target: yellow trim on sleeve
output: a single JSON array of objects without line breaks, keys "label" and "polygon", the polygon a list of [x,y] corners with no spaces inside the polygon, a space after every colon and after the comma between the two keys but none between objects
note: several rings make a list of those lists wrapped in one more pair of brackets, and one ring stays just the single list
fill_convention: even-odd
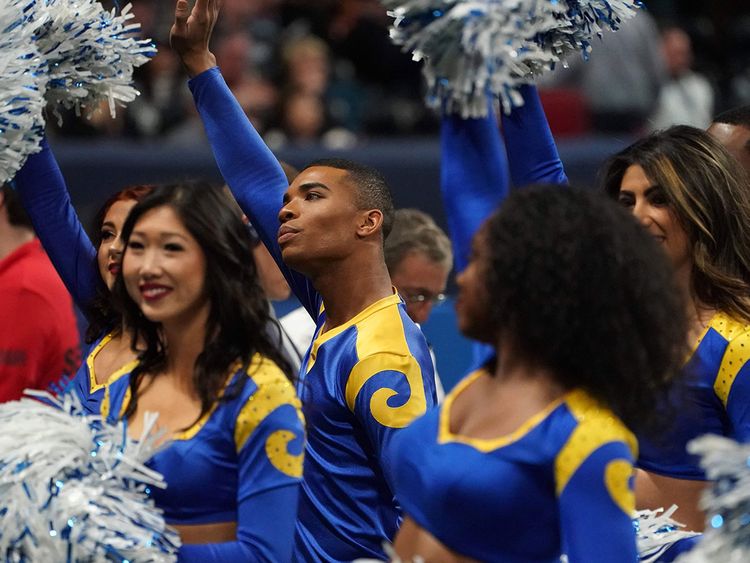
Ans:
[{"label": "yellow trim on sleeve", "polygon": [[710,327],[717,331],[728,343],[714,381],[714,391],[726,409],[732,386],[740,370],[750,358],[750,325],[733,319],[724,313],[717,313],[711,321]]},{"label": "yellow trim on sleeve", "polygon": [[[357,325],[357,355],[360,359],[350,372],[345,389],[345,397],[349,409],[354,411],[355,402],[358,395],[367,382],[378,373],[385,371],[400,373],[405,377],[409,388],[409,396],[406,402],[398,407],[390,407],[386,401],[399,394],[396,390],[386,387],[381,387],[372,394],[369,404],[371,415],[381,425],[392,428],[403,428],[416,418],[426,412],[426,399],[421,367],[409,348],[402,319],[397,306],[401,299],[397,294],[379,301],[375,305],[380,304],[377,317]],[[370,311],[366,316],[371,316],[374,311]]]},{"label": "yellow trim on sleeve", "polygon": [[[583,391],[574,389],[566,398],[566,402],[572,414],[579,423],[573,431],[555,459],[555,470],[556,492],[558,496],[562,493],[572,477],[589,456],[598,449],[608,443],[620,441],[625,442],[631,451],[634,459],[637,457],[637,439],[613,413],[605,408]],[[618,488],[615,492],[620,496],[612,498],[621,506],[627,505],[629,501],[621,496],[621,492]],[[616,471],[623,472],[621,468],[612,470],[616,476],[621,474]]]},{"label": "yellow trim on sleeve", "polygon": [[[239,452],[262,421],[277,408],[284,405],[292,405],[304,425],[304,420],[301,410],[301,404],[291,383],[275,363],[257,354],[247,372],[258,387],[256,391],[250,396],[237,417],[234,434],[235,448]],[[293,432],[286,430],[277,430],[268,437],[265,444],[265,452],[270,462],[277,470],[291,477],[299,478],[302,474],[304,454],[293,455],[288,452],[287,445],[297,437]]]},{"label": "yellow trim on sleeve", "polygon": [[604,479],[605,485],[611,497],[624,513],[630,515],[635,511],[635,496],[633,491],[630,486],[630,480],[633,474],[633,468],[632,464],[624,459],[616,459],[609,462],[605,469]]}]

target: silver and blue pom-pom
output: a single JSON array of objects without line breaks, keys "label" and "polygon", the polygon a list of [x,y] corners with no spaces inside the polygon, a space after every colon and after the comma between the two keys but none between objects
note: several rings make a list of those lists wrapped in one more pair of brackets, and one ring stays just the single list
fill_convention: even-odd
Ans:
[{"label": "silver and blue pom-pom", "polygon": [[641,6],[639,1],[618,0],[581,2],[565,0],[381,0],[394,20],[391,29],[391,36],[394,42],[413,54],[414,60],[423,60],[423,73],[427,82],[427,105],[466,117],[483,117],[487,111],[486,96],[499,97],[506,112],[524,102],[518,92],[520,85],[531,82],[576,50],[588,56],[592,39],[606,29],[616,30],[625,19],[632,17]]},{"label": "silver and blue pom-pom", "polygon": [[156,53],[155,48],[150,40],[138,38],[140,24],[130,22],[133,17],[130,4],[125,5],[119,13],[114,8],[110,13],[96,0],[35,0],[34,16],[41,24],[35,38],[39,50],[46,63],[47,83],[47,100],[80,113],[82,108],[95,109],[101,101],[106,100],[113,118],[117,106],[134,100],[138,93],[132,84],[132,75],[135,68],[144,64]]},{"label": "silver and blue pom-pom", "polygon": [[85,415],[75,397],[68,395],[58,399],[44,392],[33,392],[42,402],[29,398],[0,405],[0,555],[8,561],[84,561],[93,562],[116,561],[166,562],[176,560],[179,538],[175,531],[166,526],[162,514],[148,497],[148,488],[165,486],[161,476],[143,464],[153,454],[155,437],[150,432],[155,422],[154,416],[146,421],[142,440],[135,441],[128,439],[124,422],[117,425],[103,424],[99,417]]},{"label": "silver and blue pom-pom", "polygon": [[684,525],[672,519],[672,516],[677,509],[677,505],[672,505],[669,509],[645,510],[637,511],[633,518],[633,524],[636,534],[639,557],[640,563],[653,563],[679,542],[692,538],[700,536],[700,534],[684,530]]},{"label": "silver and blue pom-pom", "polygon": [[750,444],[740,444],[728,438],[712,435],[707,435],[694,440],[688,444],[688,452],[701,456],[701,464],[708,478],[712,483],[703,495],[700,506],[706,513],[706,525],[702,539],[693,550],[676,560],[680,563],[711,563],[720,561],[724,563],[737,563],[750,561]]},{"label": "silver and blue pom-pom", "polygon": [[44,106],[45,81],[37,70],[41,60],[38,50],[32,39],[36,28],[29,20],[24,9],[28,7],[28,0],[6,0],[0,6],[0,185],[11,179],[24,163],[28,155],[38,151],[43,132],[44,122],[42,113]]}]

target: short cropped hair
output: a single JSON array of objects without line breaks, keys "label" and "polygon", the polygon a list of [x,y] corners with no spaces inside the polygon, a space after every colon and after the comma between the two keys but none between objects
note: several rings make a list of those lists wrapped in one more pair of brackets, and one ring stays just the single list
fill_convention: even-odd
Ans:
[{"label": "short cropped hair", "polygon": [[750,129],[750,104],[741,106],[725,111],[714,117],[713,122],[718,123],[743,126]]},{"label": "short cropped hair", "polygon": [[388,270],[392,273],[396,270],[404,258],[413,253],[420,253],[432,262],[438,264],[448,272],[453,268],[453,257],[450,240],[444,232],[429,215],[417,209],[406,208],[395,210],[392,230],[385,242],[385,259]]},{"label": "short cropped hair", "polygon": [[346,171],[357,191],[355,199],[358,209],[379,209],[383,215],[382,233],[385,240],[391,231],[394,219],[394,208],[391,191],[383,175],[373,167],[346,159],[335,158],[317,160],[305,166],[302,170],[318,166],[338,169]]},{"label": "short cropped hair", "polygon": [[7,184],[2,186],[2,191],[9,222],[12,226],[28,228],[33,230],[33,226],[31,220],[24,209],[17,193]]}]

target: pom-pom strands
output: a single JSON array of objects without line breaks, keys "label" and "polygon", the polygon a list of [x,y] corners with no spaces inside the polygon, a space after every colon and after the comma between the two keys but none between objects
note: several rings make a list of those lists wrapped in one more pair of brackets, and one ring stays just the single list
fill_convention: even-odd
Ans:
[{"label": "pom-pom strands", "polygon": [[745,563],[750,560],[750,444],[740,444],[730,439],[713,435],[708,435],[694,440],[688,444],[688,452],[702,456],[701,463],[707,476],[713,483],[703,496],[701,506],[706,512],[706,526],[703,538],[694,549],[677,559],[678,563]]},{"label": "pom-pom strands", "polygon": [[47,97],[48,101],[62,104],[65,108],[75,108],[78,114],[82,107],[95,108],[101,100],[108,100],[110,112],[114,118],[116,104],[122,105],[135,99],[139,92],[132,86],[132,74],[134,69],[148,61],[156,52],[150,40],[137,40],[140,24],[127,22],[133,18],[128,3],[119,14],[107,12],[97,0],[36,0],[39,16],[46,20],[37,35],[38,48],[47,63],[48,83]]},{"label": "pom-pom strands", "polygon": [[654,563],[673,545],[679,540],[700,535],[694,532],[683,531],[684,525],[675,521],[671,517],[677,509],[677,505],[673,505],[667,510],[645,510],[636,512],[633,522],[636,532],[639,555],[639,562],[644,563]]},{"label": "pom-pom strands", "polygon": [[34,69],[40,62],[38,50],[32,39],[34,28],[25,17],[23,9],[28,4],[28,0],[5,0],[0,6],[0,185],[11,179],[24,163],[28,155],[38,151],[43,132],[44,84]]},{"label": "pom-pom strands", "polygon": [[585,2],[564,0],[381,0],[395,20],[391,29],[392,40],[412,52],[415,60],[423,60],[423,72],[428,86],[427,103],[433,107],[443,107],[444,111],[461,114],[464,118],[485,116],[487,111],[487,95],[499,96],[506,112],[524,102],[516,89],[549,69],[571,52],[578,51],[588,57],[591,39],[605,29],[617,29],[622,21],[633,15],[640,6],[640,2],[620,0]]},{"label": "pom-pom strands", "polygon": [[124,422],[117,425],[102,424],[100,418],[84,415],[74,397],[66,396],[60,401],[43,392],[33,392],[53,406],[27,398],[0,405],[0,516],[0,553],[9,561],[101,562],[108,561],[174,562],[179,541],[177,534],[165,526],[162,514],[147,497],[147,487],[164,487],[162,476],[144,467],[143,462],[153,454],[154,438],[147,437],[155,422],[154,416],[144,424],[144,438],[137,443],[127,438]]}]

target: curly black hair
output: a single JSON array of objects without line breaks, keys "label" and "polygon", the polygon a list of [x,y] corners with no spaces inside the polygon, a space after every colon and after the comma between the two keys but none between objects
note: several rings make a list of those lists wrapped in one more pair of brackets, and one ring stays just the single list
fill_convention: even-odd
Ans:
[{"label": "curly black hair", "polygon": [[[225,390],[226,381],[232,366],[238,361],[247,369],[256,352],[272,360],[292,380],[292,369],[273,342],[269,328],[273,323],[266,298],[261,288],[252,254],[253,243],[241,219],[230,206],[224,194],[217,188],[205,183],[184,183],[157,187],[132,209],[121,232],[127,258],[127,245],[135,225],[148,211],[165,206],[171,207],[201,247],[206,259],[206,287],[210,304],[204,348],[197,358],[193,378],[193,385],[201,401],[199,419],[219,401],[236,397],[245,381],[240,377],[234,387]],[[131,399],[123,416],[127,418],[136,411],[139,386],[145,374],[159,374],[166,365],[168,352],[158,323],[148,320],[128,293],[122,275],[118,275],[112,292],[122,310],[126,325],[132,328],[134,349],[138,341],[145,343],[145,349],[139,353],[139,364],[130,374]]]},{"label": "curly black hair", "polygon": [[621,208],[600,194],[548,186],[536,186],[514,193],[484,225],[479,235],[486,261],[486,281],[491,329],[509,340],[513,351],[526,361],[550,370],[564,388],[582,388],[611,408],[631,429],[649,429],[661,419],[653,416],[656,404],[666,396],[684,358],[686,327],[682,302],[673,279],[673,272],[663,251],[641,226]]}]

